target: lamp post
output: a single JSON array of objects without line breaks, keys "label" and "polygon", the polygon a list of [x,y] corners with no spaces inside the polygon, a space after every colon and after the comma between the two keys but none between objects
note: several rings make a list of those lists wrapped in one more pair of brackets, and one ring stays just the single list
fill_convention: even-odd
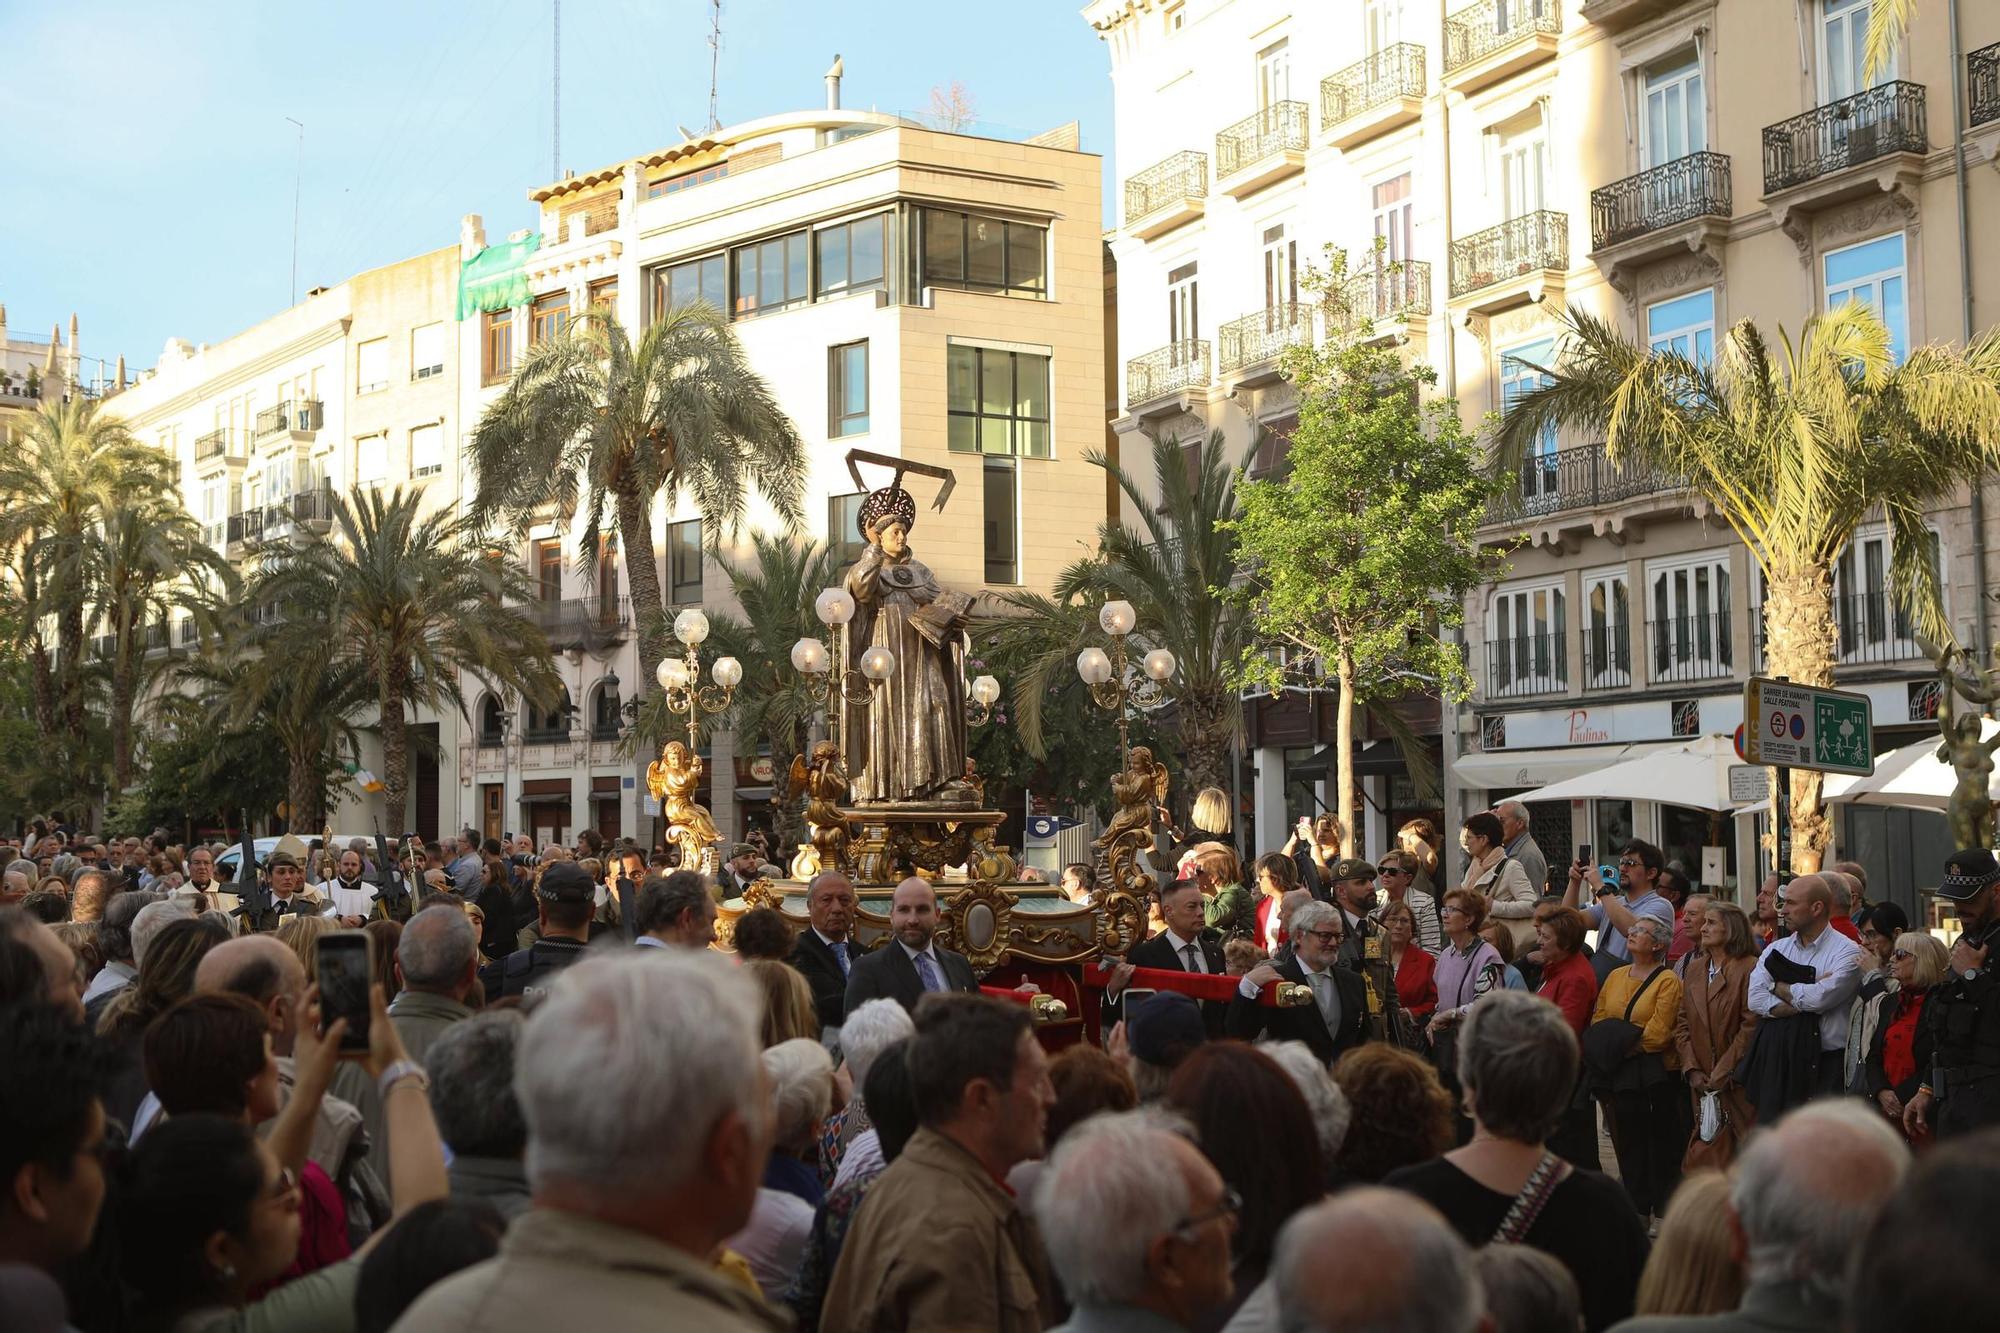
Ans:
[{"label": "lamp post", "polygon": [[1153,708],[1166,699],[1165,686],[1176,670],[1177,662],[1172,652],[1164,648],[1153,649],[1142,659],[1143,677],[1130,674],[1125,640],[1136,626],[1136,614],[1130,602],[1112,599],[1100,609],[1099,624],[1109,640],[1109,651],[1093,645],[1082,650],[1076,660],[1076,668],[1097,706],[1117,712],[1122,761],[1129,761],[1129,707]]},{"label": "lamp post", "polygon": [[894,653],[886,647],[872,646],[862,654],[856,671],[836,666],[847,661],[847,630],[857,608],[854,599],[843,587],[825,588],[815,600],[815,614],[835,640],[833,649],[817,637],[802,637],[794,643],[790,655],[793,668],[800,672],[808,698],[817,706],[825,709],[826,734],[837,746],[843,743],[841,723],[846,706],[867,702],[874,688],[892,677],[896,665]]},{"label": "lamp post", "polygon": [[710,626],[705,615],[698,609],[683,610],[674,621],[674,636],[686,648],[683,656],[662,658],[655,674],[670,712],[687,716],[689,752],[696,751],[700,716],[705,713],[712,715],[725,711],[732,703],[734,690],[742,678],[741,662],[730,656],[718,657],[709,669],[713,685],[701,685],[699,646],[708,638]]},{"label": "lamp post", "polygon": [[966,707],[966,719],[969,726],[982,726],[990,719],[992,707],[1001,695],[1001,688],[996,678],[990,675],[979,675],[968,683],[968,699]]}]

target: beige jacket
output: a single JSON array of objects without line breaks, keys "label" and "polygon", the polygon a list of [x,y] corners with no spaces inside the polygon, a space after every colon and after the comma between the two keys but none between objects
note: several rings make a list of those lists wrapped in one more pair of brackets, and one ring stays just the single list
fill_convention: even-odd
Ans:
[{"label": "beige jacket", "polygon": [[1489,916],[1502,922],[1508,930],[1518,953],[1535,948],[1536,944],[1533,916],[1539,895],[1521,864],[1511,858],[1506,858],[1481,871],[1469,866],[1462,887],[1482,893],[1486,897]]},{"label": "beige jacket", "polygon": [[392,1333],[533,1333],[558,1330],[686,1329],[717,1333],[762,1333],[789,1329],[789,1319],[690,1254],[624,1228],[551,1209],[533,1208],[514,1219],[495,1258],[466,1269],[427,1290],[393,1327]]},{"label": "beige jacket", "polygon": [[967,1150],[945,1136],[925,1127],[912,1136],[901,1155],[879,1176],[850,1227],[826,1294],[820,1326],[822,1333],[877,1333],[888,1330],[978,1330],[982,1333],[1037,1333],[1062,1319],[1038,1230],[1012,1197]]}]

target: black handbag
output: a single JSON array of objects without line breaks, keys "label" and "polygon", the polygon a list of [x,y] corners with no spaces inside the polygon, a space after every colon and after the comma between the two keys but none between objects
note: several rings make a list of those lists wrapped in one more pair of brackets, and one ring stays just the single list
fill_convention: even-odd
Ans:
[{"label": "black handbag", "polygon": [[1630,1020],[1638,1002],[1659,975],[1669,969],[1663,964],[1654,969],[1633,994],[1622,1019],[1602,1019],[1588,1026],[1583,1033],[1581,1049],[1587,1078],[1595,1091],[1622,1090],[1649,1087],[1664,1081],[1668,1075],[1661,1054],[1638,1050],[1645,1030]]}]

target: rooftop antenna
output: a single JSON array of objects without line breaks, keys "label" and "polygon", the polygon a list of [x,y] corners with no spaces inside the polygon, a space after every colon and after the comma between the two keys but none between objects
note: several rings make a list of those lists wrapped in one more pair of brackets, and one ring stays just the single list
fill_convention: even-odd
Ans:
[{"label": "rooftop antenna", "polygon": [[711,133],[721,128],[717,109],[717,90],[721,33],[722,0],[711,0],[711,32],[708,40],[711,50],[711,79],[708,128]]},{"label": "rooftop antenna", "polygon": [[297,128],[297,151],[295,165],[295,190],[291,269],[290,300],[289,304],[296,305],[298,300],[297,279],[298,238],[300,209],[300,197],[302,178],[303,122],[287,115],[285,119]]},{"label": "rooftop antenna", "polygon": [[553,0],[552,147],[552,180],[559,180],[563,174],[560,165],[560,0]]}]

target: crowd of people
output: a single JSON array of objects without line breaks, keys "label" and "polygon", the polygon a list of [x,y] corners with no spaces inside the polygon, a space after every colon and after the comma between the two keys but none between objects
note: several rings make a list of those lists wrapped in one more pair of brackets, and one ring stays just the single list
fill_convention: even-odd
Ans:
[{"label": "crowd of people", "polygon": [[[941,933],[937,889],[914,875],[893,888],[881,940],[863,940],[855,884],[831,871],[804,887],[805,923],[766,906],[734,914],[718,950],[718,906],[773,869],[755,844],[727,846],[713,877],[595,833],[538,848],[462,835],[428,848],[278,846],[256,880],[215,877],[227,847],[81,835],[53,814],[0,846],[0,1329],[97,1333],[591,1328],[1137,1330],[1531,1330],[1983,1326],[1976,1276],[1992,1268],[2000,1162],[2000,986],[1988,971],[2000,864],[1977,848],[1948,859],[1939,889],[1963,928],[1951,949],[1867,892],[1851,863],[1763,887],[1753,911],[1697,891],[1645,841],[1618,849],[1615,881],[1581,859],[1551,867],[1513,802],[1464,820],[1455,877],[1434,824],[1414,820],[1375,864],[1344,855],[1336,820],[1303,821],[1285,846],[1245,860],[1218,793],[1203,793],[1146,906],[1146,937],[1106,968],[1088,1020],[1043,1028],[1019,996],[992,995]],[[1092,866],[1069,866],[1061,890],[1080,903],[1103,898]],[[366,1002],[342,1000],[353,958],[365,960]]]}]

